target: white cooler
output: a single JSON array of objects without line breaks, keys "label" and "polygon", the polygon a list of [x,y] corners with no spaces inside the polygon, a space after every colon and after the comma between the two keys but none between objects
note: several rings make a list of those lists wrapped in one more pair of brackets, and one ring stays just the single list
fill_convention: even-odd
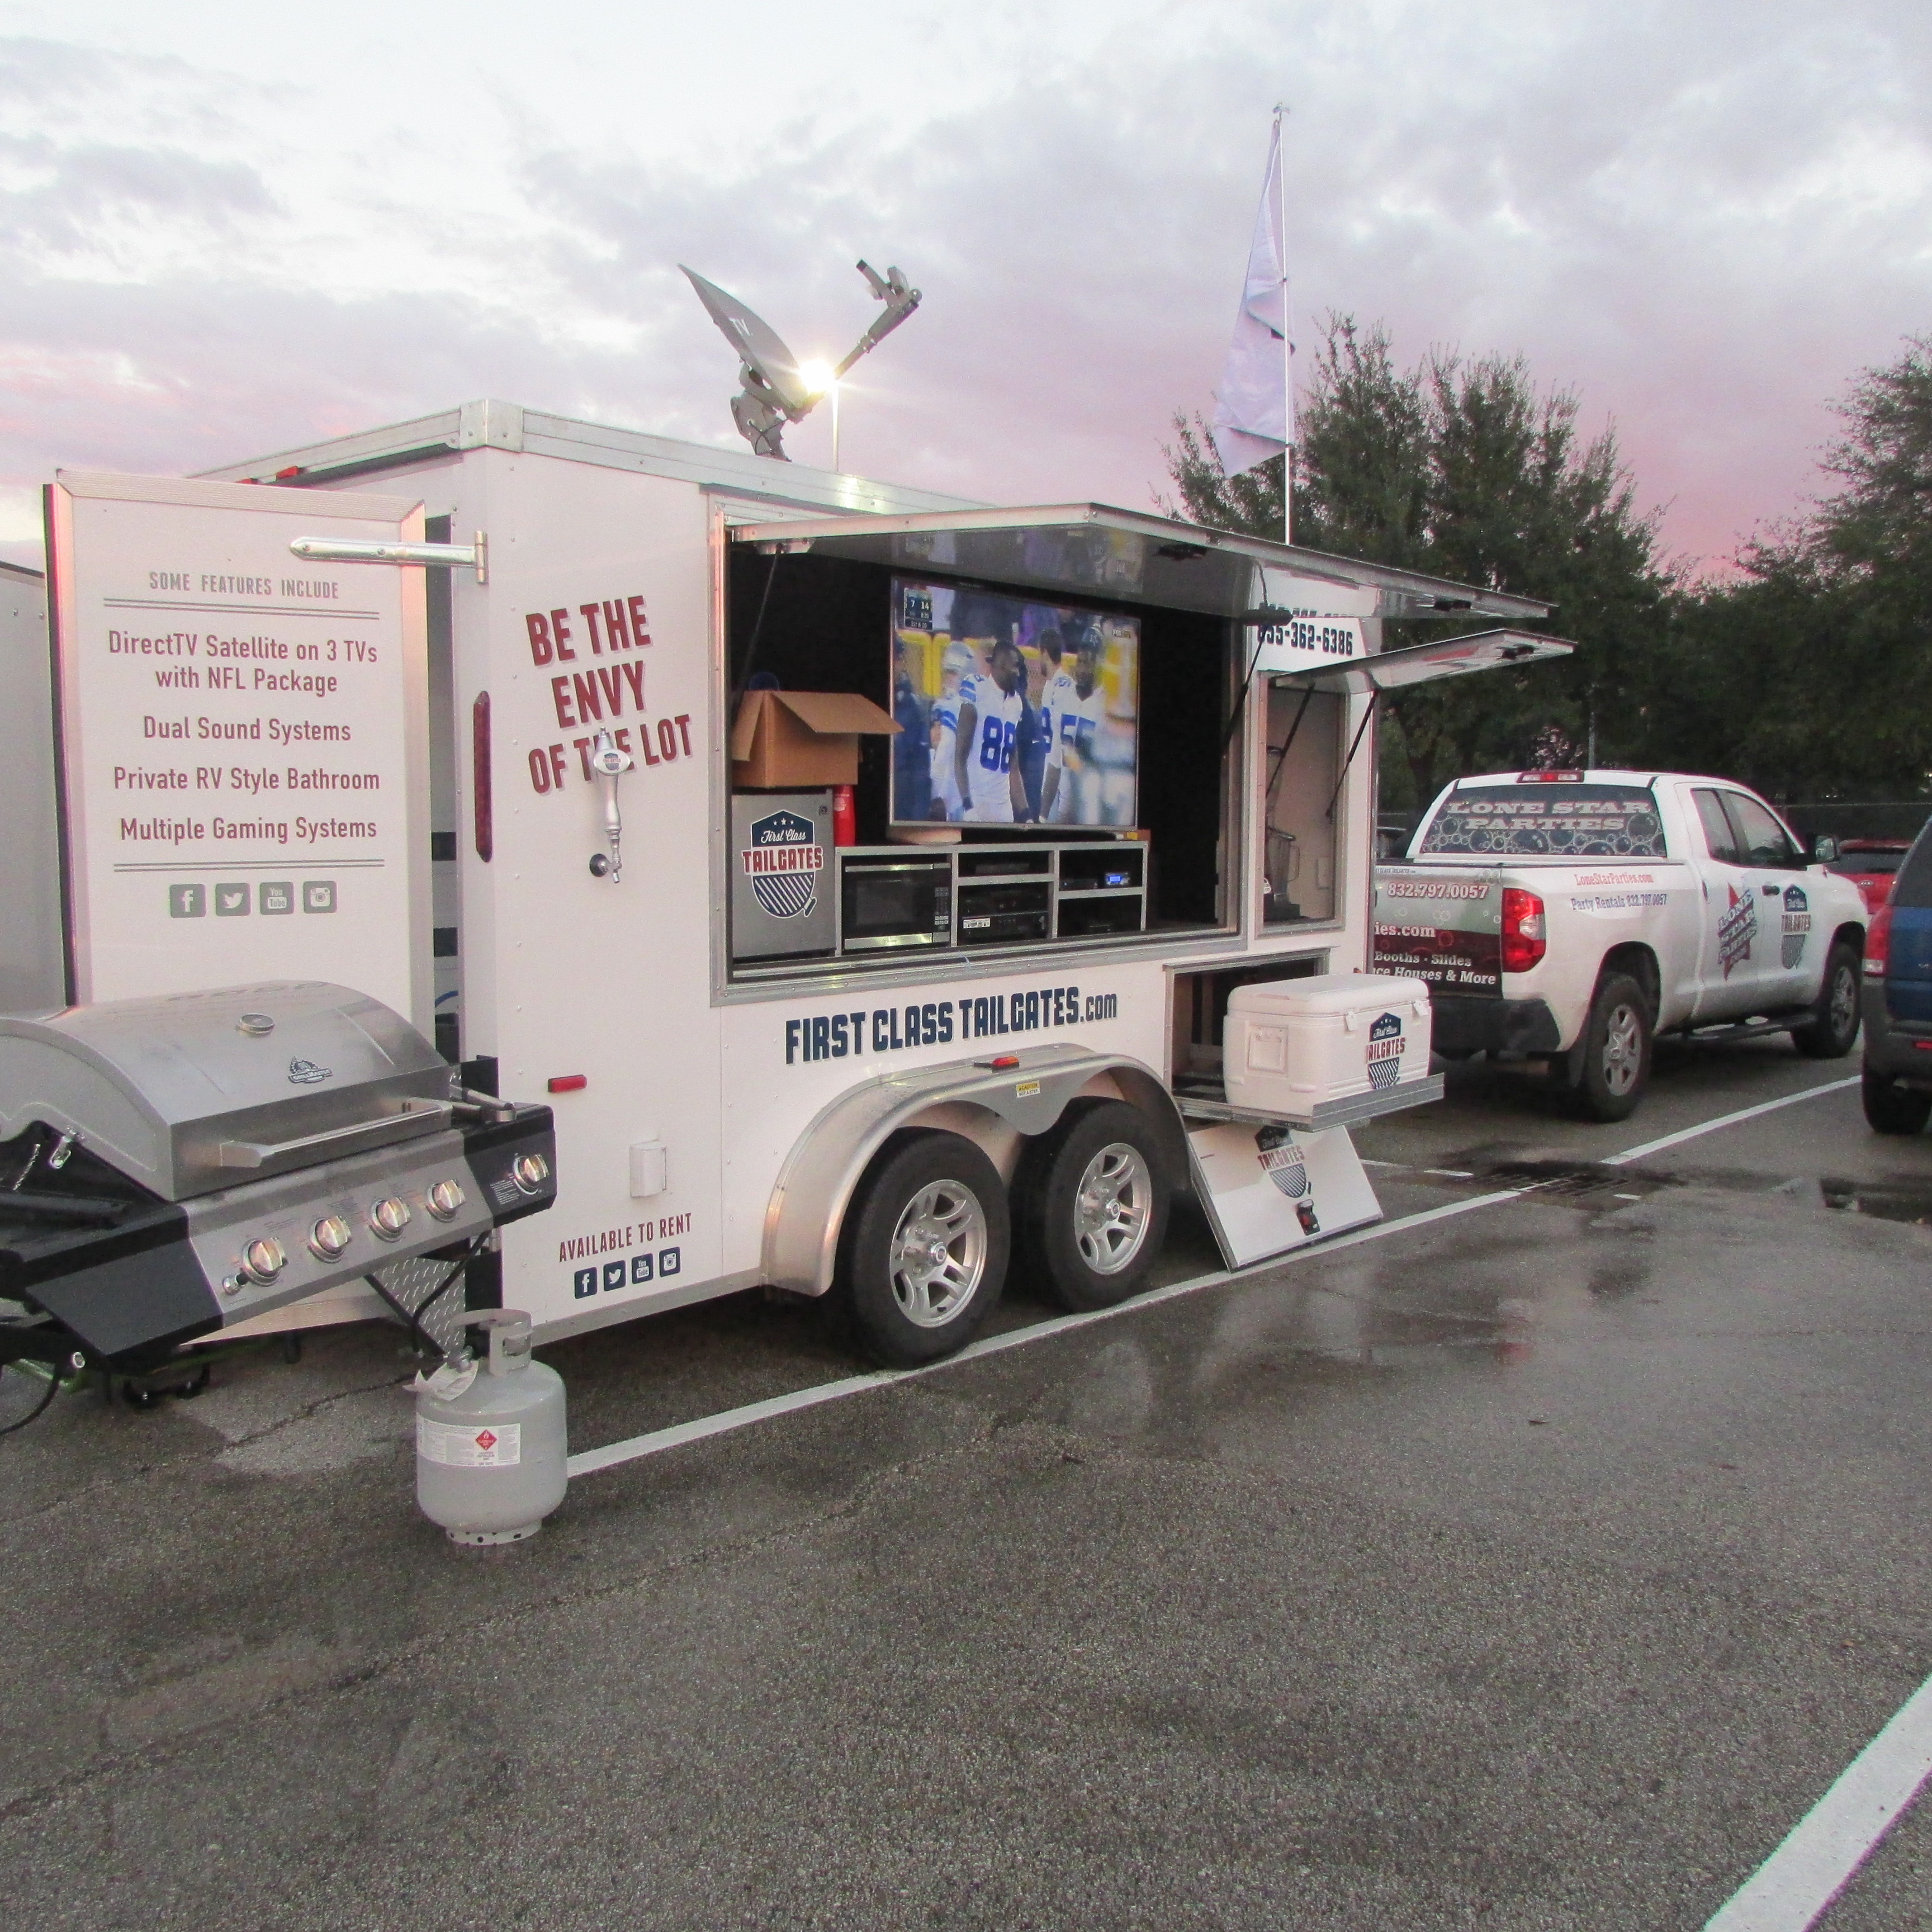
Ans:
[{"label": "white cooler", "polygon": [[1226,1098],[1229,1105],[1305,1118],[1321,1105],[1387,1090],[1429,1076],[1431,1032],[1430,989],[1420,980],[1388,975],[1337,974],[1242,986],[1230,995],[1223,1035],[1223,1066]]}]

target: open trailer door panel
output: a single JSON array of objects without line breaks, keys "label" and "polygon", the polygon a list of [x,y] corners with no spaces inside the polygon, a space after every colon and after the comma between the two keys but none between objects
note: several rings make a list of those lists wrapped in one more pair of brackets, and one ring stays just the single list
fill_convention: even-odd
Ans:
[{"label": "open trailer door panel", "polygon": [[291,554],[291,542],[324,528],[334,537],[394,543],[422,536],[422,506],[414,496],[286,492],[240,484],[62,471],[49,490],[59,800],[70,995],[81,1003],[175,994],[256,980],[328,980],[354,986],[431,1030],[424,597],[421,572],[311,566]]}]

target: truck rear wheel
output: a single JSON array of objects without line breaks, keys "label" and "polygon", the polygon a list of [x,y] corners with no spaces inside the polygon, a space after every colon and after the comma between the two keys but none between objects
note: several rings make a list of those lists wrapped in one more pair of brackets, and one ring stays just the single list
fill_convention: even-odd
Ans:
[{"label": "truck rear wheel", "polygon": [[846,1216],[841,1236],[837,1284],[865,1351],[886,1366],[910,1367],[938,1360],[965,1346],[983,1322],[1004,1288],[1011,1238],[1006,1190],[991,1161],[975,1144],[956,1133],[912,1129],[891,1136],[876,1158]]},{"label": "truck rear wheel", "polygon": [[1066,1308],[1085,1311],[1115,1305],[1139,1292],[1164,1241],[1169,1202],[1159,1143],[1152,1124],[1138,1108],[1118,1100],[1092,1099],[1072,1102],[1054,1127],[1030,1143],[1015,1190],[1022,1250],[1028,1270]]},{"label": "truck rear wheel", "polygon": [[1862,1070],[1862,1096],[1864,1112],[1869,1126],[1878,1133],[1904,1136],[1916,1136],[1924,1130],[1932,1115],[1932,1094],[1898,1086],[1868,1063]]},{"label": "truck rear wheel", "polygon": [[1807,1057],[1822,1059],[1842,1058],[1850,1053],[1859,1032],[1861,958],[1855,948],[1841,941],[1830,948],[1820,994],[1808,1023],[1792,1030],[1791,1037],[1798,1052]]},{"label": "truck rear wheel", "polygon": [[1653,1027],[1648,998],[1636,980],[1624,974],[1611,973],[1600,980],[1575,1053],[1579,1058],[1572,1079],[1573,1091],[1582,1111],[1592,1119],[1606,1123],[1624,1120],[1634,1112],[1646,1088],[1651,1067]]}]

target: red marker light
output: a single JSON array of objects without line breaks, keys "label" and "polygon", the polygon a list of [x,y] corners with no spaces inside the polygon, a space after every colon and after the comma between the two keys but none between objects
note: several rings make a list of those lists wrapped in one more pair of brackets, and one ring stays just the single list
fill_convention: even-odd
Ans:
[{"label": "red marker light", "polygon": [[580,1090],[587,1087],[587,1076],[582,1073],[550,1077],[548,1082],[548,1090],[553,1094]]},{"label": "red marker light", "polygon": [[488,863],[494,856],[494,806],[491,754],[491,714],[489,692],[480,692],[473,701],[472,743],[473,843],[478,856]]},{"label": "red marker light", "polygon": [[1020,1063],[1017,1055],[1004,1055],[994,1058],[988,1064],[992,1070],[1006,1070],[1018,1066]]},{"label": "red marker light", "polygon": [[284,481],[297,476],[302,473],[302,466],[291,465],[281,469],[274,472],[274,481]]}]

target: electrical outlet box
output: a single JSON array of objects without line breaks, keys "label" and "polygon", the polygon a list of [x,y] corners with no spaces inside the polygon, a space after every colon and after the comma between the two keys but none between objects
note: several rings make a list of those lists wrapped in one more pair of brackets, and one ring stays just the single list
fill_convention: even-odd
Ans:
[{"label": "electrical outlet box", "polygon": [[662,1142],[652,1141],[633,1144],[629,1149],[630,1195],[634,1198],[650,1198],[664,1193],[668,1189],[668,1147]]}]

